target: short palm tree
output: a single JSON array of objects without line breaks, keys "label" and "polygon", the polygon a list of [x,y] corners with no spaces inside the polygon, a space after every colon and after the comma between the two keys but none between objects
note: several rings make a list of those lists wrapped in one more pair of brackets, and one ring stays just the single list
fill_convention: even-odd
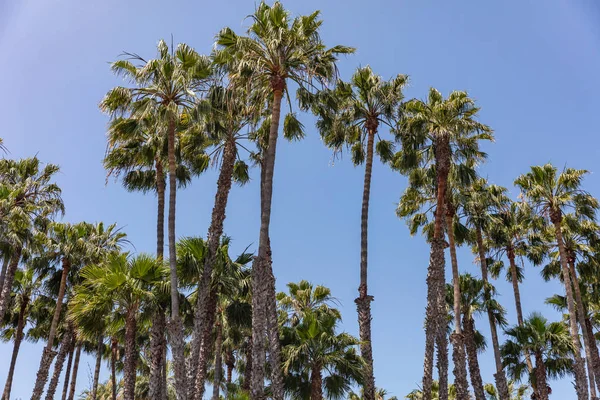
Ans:
[{"label": "short palm tree", "polygon": [[125,320],[125,335],[124,400],[134,400],[137,361],[138,355],[136,339],[139,314],[155,300],[157,292],[166,292],[168,287],[167,271],[156,258],[144,254],[132,257],[125,253],[113,253],[107,257],[106,261],[100,264],[87,266],[81,272],[82,283],[78,288],[72,301],[71,314],[78,315],[103,310],[123,313]]},{"label": "short palm tree", "polygon": [[[538,313],[534,313],[521,324],[504,331],[509,338],[502,347],[503,362],[512,379],[520,382],[524,374],[528,375],[537,400],[548,400],[548,395],[551,391],[548,385],[548,379],[555,379],[572,373],[573,364],[572,355],[574,350],[567,326],[561,322],[549,323],[545,317]],[[524,357],[526,353],[532,354],[535,361],[535,365],[532,372],[528,370]]]},{"label": "short palm tree", "polygon": [[15,274],[22,256],[23,248],[35,237],[35,228],[44,228],[52,217],[60,213],[64,213],[64,207],[61,197],[61,190],[53,181],[59,170],[58,166],[51,164],[43,166],[37,157],[19,160],[0,159],[0,231],[1,229],[0,239],[6,252],[5,257],[10,253],[10,259],[5,264],[7,268],[3,269],[4,273],[1,277],[0,296],[0,322],[9,307],[11,291]]},{"label": "short palm tree", "polygon": [[[415,389],[405,396],[405,399],[412,400],[423,400],[426,398],[423,391],[419,389]],[[431,400],[439,400],[443,397],[440,396],[440,386],[437,380],[432,381],[431,396]],[[456,387],[452,384],[448,386],[448,394],[446,398],[449,400],[459,400],[456,396]]]},{"label": "short palm tree", "polygon": [[[531,390],[529,385],[523,384],[519,384],[511,379],[508,383],[509,393],[509,400],[528,400]],[[486,400],[499,400],[497,388],[493,384],[486,384],[485,386]]]},{"label": "short palm tree", "polygon": [[550,164],[531,167],[531,171],[515,179],[515,185],[520,188],[523,194],[537,214],[552,224],[559,253],[559,257],[569,312],[569,322],[574,354],[575,385],[578,399],[583,400],[588,398],[588,382],[585,370],[585,366],[581,355],[577,323],[577,316],[568,261],[563,234],[562,222],[564,214],[569,210],[573,210],[578,218],[586,219],[593,219],[599,203],[590,195],[581,188],[582,180],[588,171],[568,168],[559,173],[556,167]]},{"label": "short palm tree", "polygon": [[[482,159],[486,156],[479,151],[479,142],[483,140],[492,140],[491,128],[475,120],[480,109],[466,92],[454,91],[445,99],[437,89],[431,88],[427,101],[414,99],[404,104],[402,111],[404,115],[398,130],[398,137],[402,144],[402,150],[394,162],[394,167],[406,174],[417,168],[426,168],[430,164],[435,164],[435,212],[427,286],[428,286],[425,331],[426,341],[423,382],[423,392],[426,399],[431,398],[431,390],[433,379],[434,344],[437,338],[438,348],[442,348],[440,367],[440,389],[444,398],[447,391],[447,357],[446,332],[446,315],[444,264],[444,232],[448,179],[453,163],[460,164],[468,160]],[[458,378],[462,383],[459,388],[462,396],[466,395],[464,384],[466,377],[462,376]],[[453,271],[453,279],[458,287],[458,271]],[[460,341],[461,336],[457,335],[454,339]]]},{"label": "short palm tree", "polygon": [[353,75],[349,83],[339,82],[335,89],[323,91],[315,95],[305,90],[301,92],[300,98],[304,97],[305,108],[311,108],[318,117],[317,125],[326,145],[336,152],[340,152],[345,145],[351,148],[352,160],[355,165],[365,164],[364,184],[362,198],[361,227],[360,276],[359,295],[355,301],[357,305],[360,337],[361,341],[361,354],[367,365],[365,372],[365,399],[373,399],[375,388],[371,336],[371,302],[374,297],[368,294],[368,219],[373,160],[375,152],[384,163],[391,162],[394,152],[393,141],[381,139],[381,126],[387,126],[391,131],[397,123],[399,107],[404,97],[402,91],[408,80],[407,75],[398,75],[388,81],[384,80],[368,66],[359,68]]},{"label": "short palm tree", "polygon": [[[267,309],[271,310],[273,323],[275,312],[275,291],[266,289],[271,283],[270,248],[269,231],[273,186],[273,177],[282,100],[288,89],[288,83],[293,82],[302,87],[312,87],[314,82],[320,83],[331,82],[336,76],[337,55],[352,53],[353,49],[342,46],[326,48],[319,35],[322,22],[317,11],[307,16],[301,16],[291,19],[288,12],[278,0],[271,7],[262,1],[251,16],[252,23],[249,28],[247,36],[239,36],[229,28],[223,29],[217,36],[217,54],[214,59],[217,64],[226,65],[232,85],[249,88],[249,93],[261,103],[270,105],[271,111],[269,135],[262,163],[264,172],[261,184],[261,222],[258,253],[255,262],[253,300],[253,350],[252,399],[261,399],[264,395],[264,366],[266,358],[264,341],[258,339],[266,331]],[[272,349],[271,359],[275,362],[273,369],[273,394],[276,400],[283,399],[283,384],[277,349]]]},{"label": "short palm tree", "polygon": [[127,115],[132,118],[142,121],[153,117],[156,130],[166,135],[169,183],[169,212],[168,227],[169,261],[171,272],[171,322],[168,327],[172,330],[170,337],[174,357],[176,386],[181,399],[187,399],[188,381],[185,370],[184,347],[184,336],[179,307],[179,297],[177,276],[175,219],[177,180],[176,146],[177,126],[183,115],[195,105],[198,93],[202,88],[211,73],[210,63],[207,57],[200,56],[195,50],[185,44],[179,44],[176,49],[169,49],[167,44],[162,40],[157,45],[158,55],[156,59],[146,60],[136,55],[128,54],[129,58],[116,61],[111,65],[114,72],[123,75],[131,81],[133,88],[116,87],[108,92],[101,104],[101,109],[113,116]]}]

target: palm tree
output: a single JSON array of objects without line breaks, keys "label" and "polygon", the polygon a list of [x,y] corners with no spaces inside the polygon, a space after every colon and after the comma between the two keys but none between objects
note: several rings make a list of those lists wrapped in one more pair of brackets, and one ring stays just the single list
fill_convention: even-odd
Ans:
[{"label": "palm tree", "polygon": [[[531,382],[536,400],[548,400],[548,395],[551,390],[547,383],[548,379],[562,377],[572,372],[573,362],[571,357],[574,349],[566,324],[559,322],[548,323],[547,319],[539,313],[532,313],[530,317],[526,319],[522,325],[515,326],[505,331],[510,338],[502,347],[503,362],[512,378],[517,381],[521,380],[524,373],[529,375],[529,381]],[[524,359],[525,352],[534,355],[535,365],[533,371],[529,372]]]},{"label": "palm tree", "polygon": [[79,287],[72,302],[71,311],[74,315],[102,310],[116,310],[123,313],[125,318],[125,333],[124,400],[133,400],[135,384],[138,353],[136,347],[137,325],[139,321],[139,315],[147,305],[153,303],[157,291],[167,291],[167,271],[156,258],[144,254],[133,257],[125,253],[109,255],[105,263],[94,265],[90,265],[81,270],[82,283]]},{"label": "palm tree", "polygon": [[[13,309],[11,316],[11,326],[10,328],[5,325],[5,330],[2,335],[2,339],[12,338],[14,343],[9,370],[4,389],[2,399],[10,400],[10,396],[16,363],[21,343],[24,337],[24,330],[29,321],[29,316],[32,303],[36,301],[39,289],[42,283],[41,277],[31,268],[26,268],[15,273],[12,292],[13,297],[11,302]],[[13,323],[16,317],[16,324]]]},{"label": "palm tree", "polygon": [[317,125],[326,145],[338,153],[344,145],[351,147],[352,161],[357,165],[365,163],[364,185],[362,198],[361,227],[360,276],[359,295],[355,301],[357,305],[360,336],[361,340],[361,354],[367,365],[364,382],[366,399],[373,399],[375,388],[371,336],[371,315],[370,304],[373,298],[368,292],[367,280],[368,266],[368,216],[374,152],[376,152],[385,164],[393,159],[393,142],[380,139],[380,125],[386,125],[392,130],[398,119],[398,109],[404,97],[402,91],[408,80],[407,75],[399,75],[386,82],[378,75],[374,74],[371,67],[359,67],[352,77],[350,83],[338,82],[336,89],[324,91],[316,95],[312,95],[307,91],[302,91],[306,108],[312,108],[318,119]]},{"label": "palm tree", "polygon": [[[480,263],[482,274],[482,278],[485,285],[484,292],[486,303],[491,304],[492,294],[488,279],[489,272],[487,262],[488,258],[486,245],[484,239],[484,234],[488,232],[491,226],[495,221],[493,217],[497,206],[505,201],[506,197],[505,193],[507,189],[494,185],[489,185],[485,179],[479,178],[468,188],[462,191],[460,200],[466,216],[466,225],[471,229],[472,233],[475,237],[472,241]],[[496,371],[494,375],[496,386],[502,399],[508,399],[509,393],[505,374],[503,370],[497,328],[497,322],[492,308],[488,307],[488,317],[490,328]]]},{"label": "palm tree", "polygon": [[[398,130],[398,136],[402,143],[402,149],[394,163],[394,167],[405,173],[418,168],[425,168],[433,163],[435,167],[435,216],[427,283],[428,288],[425,329],[426,341],[423,383],[423,395],[426,400],[431,399],[431,390],[433,379],[433,366],[434,344],[437,339],[440,371],[440,390],[442,398],[446,398],[447,388],[447,359],[445,295],[444,258],[444,230],[448,180],[453,160],[458,165],[470,159],[482,159],[486,156],[479,151],[479,140],[492,140],[491,128],[475,120],[479,109],[466,92],[454,91],[446,99],[435,89],[431,87],[427,102],[415,99],[405,103],[402,110],[404,115]],[[453,269],[453,280],[458,293],[458,270]],[[455,347],[459,348],[463,337],[458,334],[454,336]],[[460,388],[461,396],[465,395],[464,381],[466,377],[462,376],[458,378],[463,383]]]},{"label": "palm tree", "polygon": [[[423,391],[419,389],[415,389],[405,396],[405,399],[412,400],[423,400],[425,399]],[[431,397],[432,400],[440,400],[441,398],[440,390],[440,386],[438,381],[434,380],[433,382],[432,380]],[[448,387],[448,397],[447,395],[448,400],[459,400],[456,396],[456,390],[455,385],[451,384]]]},{"label": "palm tree", "polygon": [[59,170],[58,166],[51,164],[42,165],[38,158],[34,157],[17,161],[5,159],[0,159],[0,225],[2,232],[0,239],[5,249],[11,249],[4,256],[10,255],[5,274],[2,277],[2,285],[0,291],[0,322],[4,317],[10,302],[10,295],[15,274],[24,248],[34,235],[34,228],[44,228],[52,217],[60,213],[64,213],[64,206],[62,201],[60,188],[52,181]]},{"label": "palm tree", "polygon": [[175,376],[178,395],[181,399],[187,399],[188,381],[185,370],[184,347],[184,334],[179,309],[179,298],[177,274],[175,218],[176,206],[177,167],[175,155],[177,126],[183,115],[194,106],[197,99],[197,93],[211,74],[210,61],[185,44],[179,44],[176,49],[169,50],[168,45],[162,40],[157,44],[158,57],[147,61],[138,55],[128,54],[129,59],[121,59],[112,64],[113,71],[128,78],[135,87],[130,88],[116,87],[108,92],[101,104],[101,108],[115,117],[126,113],[131,118],[143,121],[149,117],[155,117],[156,130],[166,134],[169,181],[169,213],[168,226],[169,262],[171,273],[171,320],[169,326],[171,343],[175,367]]},{"label": "palm tree", "polygon": [[563,214],[569,209],[573,209],[577,217],[592,219],[598,206],[598,202],[581,188],[582,179],[588,171],[566,168],[558,175],[557,168],[550,164],[540,166],[532,166],[530,172],[519,177],[515,181],[515,185],[519,187],[535,212],[553,225],[556,242],[559,250],[559,257],[569,312],[569,323],[574,355],[575,388],[579,400],[588,399],[588,382],[583,361],[581,356],[577,324],[577,317],[572,287],[572,279],[569,272],[568,257],[565,246],[562,229]]},{"label": "palm tree", "polygon": [[[530,393],[530,386],[524,384],[518,385],[515,381],[511,380],[508,383],[510,400],[526,400]],[[485,384],[486,400],[498,400],[498,392],[493,384]]]},{"label": "palm tree", "polygon": [[[264,366],[266,357],[264,342],[259,339],[266,330],[267,308],[275,315],[275,293],[266,286],[270,284],[272,271],[268,254],[270,248],[269,231],[273,185],[273,177],[282,98],[288,90],[288,81],[294,82],[301,87],[313,86],[313,82],[326,82],[335,79],[337,55],[353,53],[353,49],[341,45],[327,49],[321,39],[319,33],[322,22],[317,11],[307,16],[300,16],[291,20],[289,13],[278,0],[271,7],[262,1],[252,16],[252,23],[248,30],[248,36],[239,36],[227,27],[218,34],[216,43],[218,47],[215,63],[228,66],[229,77],[233,85],[249,88],[249,93],[263,104],[268,104],[271,108],[270,127],[266,151],[263,158],[264,179],[261,183],[261,221],[258,254],[255,260],[253,292],[253,350],[252,399],[264,398]],[[283,399],[281,372],[277,367],[273,369],[273,395],[276,400]],[[271,355],[276,365],[281,358],[275,348]]]},{"label": "palm tree", "polygon": [[338,310],[330,307],[330,290],[322,286],[313,287],[310,283],[303,281],[298,284],[288,284],[291,294],[278,293],[281,306],[282,326],[283,363],[287,393],[291,398],[321,400],[325,391],[328,398],[340,398],[348,391],[353,383],[363,383],[365,362],[356,352],[356,347],[360,342],[349,334],[335,332],[341,317]]},{"label": "palm tree", "polygon": [[[501,305],[492,297],[486,301],[485,288],[488,287],[491,296],[495,295],[496,291],[494,287],[480,279],[475,278],[469,274],[461,274],[460,279],[461,307],[459,312],[462,316],[462,324],[468,361],[468,367],[475,398],[477,400],[485,400],[485,387],[482,380],[478,357],[479,351],[485,349],[485,339],[476,328],[475,321],[475,317],[487,312],[488,309],[492,310],[492,314],[497,325],[506,326],[505,312]],[[454,300],[454,290],[453,286],[448,285],[447,290],[447,301],[452,307]]]},{"label": "palm tree", "polygon": [[[246,136],[244,130],[256,122],[256,113],[253,106],[249,102],[244,91],[215,85],[211,87],[206,98],[200,102],[193,116],[199,121],[199,130],[206,134],[201,136],[201,141],[205,135],[214,148],[212,152],[214,164],[220,158],[221,164],[210,225],[208,231],[202,278],[200,282],[194,320],[194,337],[192,347],[196,353],[191,355],[191,360],[198,360],[200,355],[203,354],[199,367],[199,371],[195,376],[197,397],[201,397],[204,391],[204,377],[206,373],[206,358],[208,343],[202,340],[202,334],[205,330],[204,323],[211,311],[207,309],[207,302],[210,290],[210,282],[222,235],[229,195],[233,181],[245,183],[249,180],[248,173],[248,166],[240,159],[239,150],[245,148],[241,142]],[[198,134],[193,134],[189,146],[194,149],[198,147],[196,143]]]},{"label": "palm tree", "polygon": [[56,354],[53,348],[67,287],[69,276],[77,274],[78,268],[88,263],[93,263],[102,260],[107,254],[118,250],[125,241],[125,234],[119,231],[114,224],[105,228],[103,223],[93,224],[83,222],[78,224],[58,223],[53,223],[50,228],[48,234],[45,254],[41,257],[43,265],[48,261],[56,266],[60,273],[60,280],[54,313],[50,327],[46,346],[43,351],[31,400],[40,400],[48,375],[49,368]]}]

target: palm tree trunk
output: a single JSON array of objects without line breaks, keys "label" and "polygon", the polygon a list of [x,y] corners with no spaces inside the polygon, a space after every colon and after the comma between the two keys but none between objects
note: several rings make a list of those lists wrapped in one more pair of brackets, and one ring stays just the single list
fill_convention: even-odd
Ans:
[{"label": "palm tree trunk", "polygon": [[4,286],[5,279],[7,271],[8,266],[12,257],[11,257],[7,254],[3,254],[3,259],[2,268],[0,272],[0,299],[2,298],[2,294],[1,293]]},{"label": "palm tree trunk", "polygon": [[543,356],[541,352],[535,352],[536,368],[536,382],[537,380],[536,389],[536,393],[537,395],[536,400],[549,400],[549,392],[547,382],[546,368],[544,363]]},{"label": "palm tree trunk", "polygon": [[453,346],[453,357],[455,384],[457,396],[460,399],[469,397],[468,388],[465,346],[465,339],[461,327],[461,303],[460,280],[453,227],[454,213],[454,208],[448,199],[446,202],[446,229],[448,237],[451,258],[452,270],[454,321],[455,332],[450,336],[450,341]]},{"label": "palm tree trunk", "polygon": [[[197,391],[199,386],[204,386],[204,381],[200,382],[197,381],[200,374],[196,372],[197,368],[206,370],[206,362],[202,365],[197,365],[195,360],[200,360],[199,355],[201,351],[207,352],[207,349],[201,350],[199,346],[207,346],[211,343],[202,341],[201,338],[204,331],[204,324],[207,319],[207,297],[209,294],[211,277],[222,235],[229,194],[231,189],[236,156],[236,144],[234,135],[230,135],[224,144],[221,167],[217,183],[217,187],[210,225],[208,230],[207,239],[207,253],[205,257],[204,267],[202,276],[198,291],[198,296],[194,318],[194,336],[192,340],[192,350],[190,358],[190,373],[196,380],[196,389]],[[196,398],[201,400],[201,398],[196,391]]]},{"label": "palm tree trunk", "polygon": [[[162,393],[166,393],[166,374],[163,373],[164,367],[164,357],[161,353],[166,353],[165,328],[165,312],[161,307],[154,312],[153,320],[153,324],[151,328],[150,345],[153,350],[150,368],[150,387],[149,396],[151,400],[162,400]],[[161,159],[158,156],[155,161],[156,175],[157,203],[157,248],[156,253],[158,259],[162,260],[164,255],[164,224],[165,202],[165,176]]]},{"label": "palm tree trunk", "polygon": [[359,295],[355,300],[357,306],[359,329],[361,343],[360,345],[361,355],[365,362],[364,372],[363,395],[365,400],[375,400],[375,385],[373,363],[371,332],[371,320],[372,320],[370,303],[375,299],[368,294],[368,218],[374,147],[374,140],[376,133],[376,129],[369,129],[368,133],[367,150],[362,201],[361,218],[361,241],[360,264],[360,285],[358,289]]},{"label": "palm tree trunk", "polygon": [[66,400],[67,399],[69,384],[73,362],[74,355],[75,351],[75,338],[73,337],[70,344],[69,349],[69,356],[67,364],[67,368],[65,372],[65,376],[63,386],[61,400]]},{"label": "palm tree trunk", "polygon": [[572,287],[572,281],[569,273],[568,262],[568,256],[566,251],[562,234],[561,219],[560,214],[554,213],[551,215],[555,230],[555,234],[559,250],[560,261],[563,278],[563,282],[565,287],[569,316],[569,321],[571,337],[573,343],[574,363],[573,368],[575,375],[575,387],[578,400],[586,400],[589,398],[588,389],[588,383],[585,370],[585,366],[581,354],[578,329],[577,324],[577,316]]},{"label": "palm tree trunk", "polygon": [[233,371],[235,367],[235,360],[233,352],[230,348],[226,354],[225,362],[227,369],[226,383],[231,385]]},{"label": "palm tree trunk", "polygon": [[117,348],[118,344],[117,340],[113,336],[111,346],[111,370],[112,392],[112,400],[117,400],[117,385],[116,372],[117,352]]},{"label": "palm tree trunk", "polygon": [[[273,189],[273,180],[277,140],[281,109],[281,105],[285,83],[284,78],[277,76],[272,77],[273,99],[271,120],[268,143],[263,162],[264,178],[261,183],[261,222],[259,240],[258,254],[253,263],[252,287],[253,291],[252,306],[253,313],[252,324],[253,347],[252,354],[252,362],[253,366],[251,386],[251,400],[262,400],[264,396],[265,363],[266,359],[265,348],[266,322],[266,314],[269,295],[266,282],[268,281],[270,265],[268,261],[269,239],[269,230],[271,215],[271,208]],[[274,371],[275,375],[282,372]]]},{"label": "palm tree trunk", "polygon": [[12,292],[12,287],[14,280],[15,274],[18,268],[18,265],[21,258],[21,254],[22,250],[21,247],[16,247],[13,253],[4,278],[3,286],[1,286],[0,299],[0,321],[3,321],[6,312],[10,306],[10,295]]},{"label": "palm tree trunk", "polygon": [[15,368],[20,346],[22,342],[24,334],[23,334],[25,323],[25,318],[27,311],[29,303],[29,296],[23,296],[20,306],[17,328],[15,336],[13,349],[10,366],[3,393],[2,400],[10,400],[10,397]]},{"label": "palm tree trunk", "polygon": [[56,306],[49,332],[47,345],[44,349],[38,370],[31,400],[40,400],[44,387],[47,381],[50,366],[56,354],[53,348],[55,336],[61,314],[62,307],[67,284],[67,280],[71,266],[69,260],[66,258],[62,258],[62,273],[58,296],[56,300]]},{"label": "palm tree trunk", "polygon": [[[510,398],[508,390],[508,386],[505,374],[503,370],[498,336],[496,323],[492,309],[488,307],[487,312],[492,340],[493,350],[496,367],[496,372],[494,376],[496,384],[499,394],[500,400],[509,400]],[[476,234],[477,246],[482,272],[482,278],[485,284],[484,294],[486,302],[491,301],[491,295],[489,287],[486,251],[483,241],[482,232],[480,227],[476,227]]]},{"label": "palm tree trunk", "polygon": [[53,400],[55,395],[58,384],[63,367],[67,354],[70,350],[72,339],[72,332],[69,327],[64,334],[60,344],[60,349],[57,356],[56,362],[55,362],[53,375],[49,385],[45,399],[48,400]]},{"label": "palm tree trunk", "polygon": [[252,358],[253,342],[251,335],[248,340],[245,352],[246,363],[243,378],[243,382],[241,386],[243,391],[250,392],[251,381],[252,377],[252,364],[253,356]]},{"label": "palm tree trunk", "polygon": [[586,332],[584,333],[588,336],[588,340],[590,344],[593,363],[593,367],[595,372],[595,378],[597,387],[600,388],[600,355],[597,344],[596,339],[594,335],[591,321],[589,317],[587,317],[585,326]]},{"label": "palm tree trunk", "polygon": [[94,374],[93,378],[92,391],[92,400],[96,400],[97,396],[97,391],[98,387],[100,370],[101,366],[102,352],[104,347],[103,340],[104,338],[102,334],[100,334],[98,341],[97,351],[96,358]]},{"label": "palm tree trunk", "polygon": [[152,325],[150,328],[150,367],[149,390],[148,396],[150,400],[161,400],[164,382],[163,369],[164,356],[163,354],[165,327],[165,315],[163,309],[158,309],[154,311],[152,319]]},{"label": "palm tree trunk", "polygon": [[445,330],[447,326],[445,294],[445,261],[444,250],[445,244],[443,235],[444,217],[447,180],[450,168],[450,158],[449,137],[441,136],[436,141],[435,152],[436,174],[436,207],[434,223],[434,234],[431,244],[430,260],[428,269],[427,282],[428,286],[425,326],[425,349],[423,383],[423,400],[432,400],[434,346],[437,342],[438,353],[439,395],[440,400],[444,400],[448,398],[447,383],[447,343]]},{"label": "palm tree trunk", "polygon": [[77,380],[78,370],[80,359],[82,347],[82,343],[80,342],[76,345],[76,349],[74,361],[72,374],[69,393],[68,400],[74,400],[75,393]]},{"label": "palm tree trunk", "polygon": [[468,358],[469,373],[475,397],[475,400],[486,400],[486,397],[478,359],[477,350],[475,342],[475,331],[473,319],[467,315],[463,315],[463,319],[464,333]]},{"label": "palm tree trunk", "polygon": [[[323,388],[322,390],[323,384],[322,373],[320,364],[315,364],[311,370],[311,374],[310,378],[311,382],[311,389],[310,400],[323,400]],[[364,394],[363,397],[364,399]]]},{"label": "palm tree trunk", "polygon": [[218,296],[217,290],[213,288],[210,292],[207,304],[206,303],[207,313],[206,317],[207,319],[206,324],[204,324],[204,330],[201,338],[199,359],[197,363],[198,366],[196,379],[194,380],[196,385],[194,394],[198,400],[202,400],[205,392],[205,382],[207,375],[207,361],[213,347],[212,344],[212,332],[216,317],[216,311]]},{"label": "palm tree trunk", "polygon": [[591,344],[588,336],[586,333],[586,314],[580,288],[574,261],[574,257],[570,257],[568,262],[572,283],[575,293],[578,320],[581,327],[584,346],[587,364],[589,379],[590,394],[591,400],[598,400],[595,383],[596,381],[595,377],[596,375],[592,358]]},{"label": "palm tree trunk", "polygon": [[[278,317],[275,290],[275,278],[271,267],[268,271],[269,276],[267,289],[269,294],[267,308],[267,332],[269,344],[269,360],[271,367],[271,389],[273,400],[284,400],[284,386],[281,361],[281,345],[279,331]],[[268,262],[272,266],[270,244],[269,243]]]},{"label": "palm tree trunk", "polygon": [[127,312],[125,324],[125,351],[124,374],[124,400],[134,400],[136,375],[137,359],[138,354],[136,347],[136,332],[137,326],[136,313],[136,309],[131,309]]},{"label": "palm tree trunk", "polygon": [[[507,256],[509,260],[510,268],[511,280],[514,294],[516,309],[518,325],[522,326],[524,321],[523,316],[518,277],[514,251],[513,247],[509,244],[506,248]],[[533,366],[529,352],[525,350],[525,358],[529,373],[533,372]]]},{"label": "palm tree trunk", "polygon": [[217,321],[216,326],[215,356],[214,373],[213,391],[212,398],[214,400],[219,400],[220,392],[220,388],[222,377],[221,375],[222,371],[222,351],[223,337],[222,326],[221,321]]},{"label": "palm tree trunk", "polygon": [[174,118],[170,118],[168,126],[168,158],[169,180],[169,200],[168,233],[171,302],[171,315],[169,323],[169,330],[173,361],[175,380],[175,384],[178,400],[188,400],[188,378],[186,373],[186,369],[184,351],[184,337],[183,326],[179,310],[179,297],[176,258],[176,233],[175,229],[176,197],[177,188],[176,175],[175,142],[175,122]]}]

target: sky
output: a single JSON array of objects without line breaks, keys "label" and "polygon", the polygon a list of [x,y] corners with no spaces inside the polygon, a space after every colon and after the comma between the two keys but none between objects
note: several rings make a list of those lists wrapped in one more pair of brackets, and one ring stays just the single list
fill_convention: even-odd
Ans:
[{"label": "sky", "polygon": [[[356,67],[369,65],[386,79],[400,73],[411,76],[406,98],[424,98],[430,86],[446,94],[453,90],[467,90],[481,107],[480,120],[495,129],[495,143],[483,145],[490,158],[481,173],[494,183],[508,187],[514,198],[519,194],[511,182],[532,165],[547,163],[591,170],[584,187],[596,196],[600,196],[600,184],[597,179],[600,114],[600,5],[593,0],[509,0],[492,2],[473,0],[442,1],[370,0],[288,0],[283,3],[295,16],[322,9],[322,37],[328,46],[339,44],[357,47],[356,53],[339,61],[341,77],[347,80]],[[138,252],[155,250],[155,197],[126,192],[116,180],[107,179],[101,163],[105,149],[106,117],[97,108],[107,90],[124,82],[111,73],[109,66],[124,50],[153,58],[157,41],[162,38],[187,43],[201,53],[210,53],[215,33],[226,26],[243,33],[256,3],[248,0],[197,1],[109,0],[98,2],[67,0],[41,1],[0,1],[0,95],[1,135],[13,159],[36,155],[45,162],[60,164],[59,181],[66,207],[65,221],[115,222],[124,229]],[[271,230],[274,266],[279,291],[289,282],[303,279],[330,287],[343,313],[343,330],[358,335],[355,305],[359,276],[360,214],[364,168],[353,166],[348,156],[335,160],[320,140],[312,116],[300,115],[308,133],[302,142],[280,143],[276,163]],[[373,297],[373,339],[376,385],[401,398],[421,383],[424,343],[423,322],[426,294],[425,282],[429,251],[422,236],[410,237],[406,224],[394,215],[397,203],[407,180],[378,161],[374,165],[369,222],[369,286]],[[233,252],[240,252],[249,245],[256,250],[259,225],[258,170],[253,170],[251,184],[232,189],[224,231],[233,238]],[[177,237],[206,235],[214,197],[217,171],[211,170],[178,194]],[[536,267],[526,265],[526,280],[521,289],[524,312],[542,311],[555,321],[562,316],[544,304],[545,298],[564,291],[556,282],[543,282]],[[24,344],[19,355],[12,398],[29,398],[42,351],[42,344]],[[502,280],[495,282],[511,323],[516,323],[511,286]],[[93,358],[84,355],[78,377],[77,392],[90,387]],[[576,398],[570,379],[551,383],[554,399]],[[479,269],[468,249],[459,251],[459,269],[477,275]],[[13,344],[0,344],[0,380],[3,385]],[[490,350],[480,357],[485,382],[493,382],[493,358]],[[478,326],[487,335],[486,320],[480,319]],[[104,364],[101,379],[107,379],[108,369]]]}]

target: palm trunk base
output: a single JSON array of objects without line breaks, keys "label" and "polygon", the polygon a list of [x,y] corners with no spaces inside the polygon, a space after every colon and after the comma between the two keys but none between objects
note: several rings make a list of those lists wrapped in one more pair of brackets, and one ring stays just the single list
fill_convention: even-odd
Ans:
[{"label": "palm trunk base", "polygon": [[495,380],[496,386],[498,390],[500,400],[510,400],[510,398],[507,381],[506,378],[504,371],[499,371],[493,375]]},{"label": "palm trunk base", "polygon": [[466,362],[465,339],[463,334],[454,333],[449,337],[453,347],[453,352],[452,357],[454,365],[454,369],[453,371],[455,379],[455,384],[457,396],[458,399],[466,399],[469,397],[467,376]]},{"label": "palm trunk base", "polygon": [[52,363],[57,354],[57,352],[47,347],[44,348],[38,371],[36,377],[36,383],[35,383],[32,395],[31,400],[39,400],[43,393],[46,382],[47,382],[49,370]]},{"label": "palm trunk base", "polygon": [[364,370],[364,400],[375,400],[375,385],[373,365],[372,345],[371,336],[371,323],[372,319],[371,312],[371,303],[374,299],[374,297],[367,294],[365,289],[362,285],[359,289],[359,297],[354,300],[357,306],[360,338],[361,342],[360,349],[361,355],[366,364]]},{"label": "palm trunk base", "polygon": [[186,370],[184,350],[185,343],[184,340],[183,324],[180,318],[171,318],[167,325],[172,352],[174,373],[175,381],[175,388],[178,400],[188,400],[188,382]]}]

